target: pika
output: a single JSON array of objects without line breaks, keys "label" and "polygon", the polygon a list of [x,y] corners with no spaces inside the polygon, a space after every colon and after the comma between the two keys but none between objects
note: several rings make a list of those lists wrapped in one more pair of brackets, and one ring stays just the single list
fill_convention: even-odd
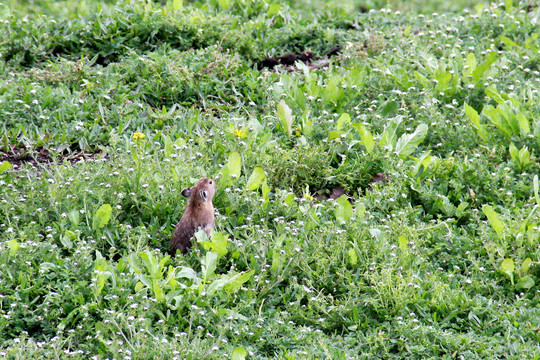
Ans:
[{"label": "pika", "polygon": [[176,227],[170,243],[170,252],[174,256],[179,249],[183,255],[192,245],[191,239],[200,227],[210,236],[210,230],[214,228],[214,209],[212,200],[216,191],[216,184],[214,180],[207,178],[201,178],[196,185],[182,190],[181,194],[188,199],[187,207]]}]

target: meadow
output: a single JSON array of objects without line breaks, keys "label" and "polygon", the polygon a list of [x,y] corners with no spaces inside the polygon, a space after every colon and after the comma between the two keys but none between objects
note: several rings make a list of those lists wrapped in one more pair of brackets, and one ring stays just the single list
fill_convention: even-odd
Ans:
[{"label": "meadow", "polygon": [[[536,1],[350,0],[262,1],[240,0],[81,1],[5,0],[0,4],[0,358],[14,359],[540,359],[540,7]],[[216,228],[210,237],[199,231],[189,254],[170,256],[168,249],[173,230],[187,204],[180,192],[203,176],[217,179]]]}]

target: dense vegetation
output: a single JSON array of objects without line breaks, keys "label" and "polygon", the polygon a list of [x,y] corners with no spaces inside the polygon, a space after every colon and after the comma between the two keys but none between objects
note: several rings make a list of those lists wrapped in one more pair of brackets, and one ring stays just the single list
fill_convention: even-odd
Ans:
[{"label": "dense vegetation", "polygon": [[[181,1],[7,1],[0,5],[0,358],[216,359],[325,359],[540,359],[540,9],[534,1],[487,3],[471,0],[261,1],[237,0]],[[204,176],[217,178],[216,231],[210,238],[199,232],[191,253],[170,258],[167,245],[186,204],[179,191]]]}]

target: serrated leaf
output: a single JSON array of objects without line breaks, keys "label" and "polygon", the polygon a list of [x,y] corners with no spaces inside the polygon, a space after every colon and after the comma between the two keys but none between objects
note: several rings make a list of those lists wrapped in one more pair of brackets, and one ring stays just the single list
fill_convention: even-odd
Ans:
[{"label": "serrated leaf", "polygon": [[232,354],[232,360],[245,360],[245,359],[248,354],[246,350],[244,348],[240,347],[236,347]]},{"label": "serrated leaf", "polygon": [[372,154],[375,144],[372,133],[362,124],[356,123],[352,125],[355,129],[357,129],[359,133],[362,140],[362,142],[368,153]]},{"label": "serrated leaf", "polygon": [[335,215],[337,220],[340,222],[345,222],[349,221],[352,216],[353,212],[353,210],[352,206],[348,200],[348,199],[347,195],[342,195],[341,197],[336,200],[336,201],[338,205],[336,209]]},{"label": "serrated leaf", "polygon": [[252,191],[258,189],[261,184],[266,177],[266,175],[264,171],[261,167],[255,167],[250,177],[247,182],[247,189]]},{"label": "serrated leaf", "polygon": [[401,157],[405,157],[411,155],[425,138],[427,134],[428,130],[428,125],[421,123],[417,128],[414,133],[410,134],[403,134],[399,139],[396,145],[395,150],[396,154]]},{"label": "serrated leaf", "polygon": [[12,164],[7,161],[2,161],[4,162],[0,163],[0,174],[1,174],[12,168]]},{"label": "serrated leaf", "polygon": [[111,216],[112,210],[112,209],[111,205],[107,204],[102,204],[98,209],[94,215],[93,220],[93,225],[94,229],[96,229],[103,228],[109,221]]},{"label": "serrated leaf", "polygon": [[499,239],[503,239],[503,233],[504,227],[497,213],[494,211],[492,206],[488,205],[483,205],[482,210],[488,219],[488,220],[493,228],[496,232],[499,238]]},{"label": "serrated leaf", "polygon": [[535,285],[535,282],[533,278],[529,276],[525,276],[521,278],[520,278],[516,286],[519,289],[527,289],[527,290],[531,288]]}]

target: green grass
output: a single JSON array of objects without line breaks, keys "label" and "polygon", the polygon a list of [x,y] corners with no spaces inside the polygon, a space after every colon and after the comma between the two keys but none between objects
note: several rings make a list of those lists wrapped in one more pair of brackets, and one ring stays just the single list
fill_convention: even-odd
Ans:
[{"label": "green grass", "polygon": [[[0,5],[0,277],[0,358],[216,359],[540,359],[540,221],[540,9],[534,1],[491,3],[472,1],[253,1],[236,0],[167,2],[8,1]],[[168,242],[186,204],[179,191],[204,176],[216,178],[216,232],[210,239],[200,233],[190,254],[168,257]],[[264,58],[312,51],[315,67],[300,63],[271,70],[256,67]],[[339,188],[347,194],[335,200],[320,200]]]}]

